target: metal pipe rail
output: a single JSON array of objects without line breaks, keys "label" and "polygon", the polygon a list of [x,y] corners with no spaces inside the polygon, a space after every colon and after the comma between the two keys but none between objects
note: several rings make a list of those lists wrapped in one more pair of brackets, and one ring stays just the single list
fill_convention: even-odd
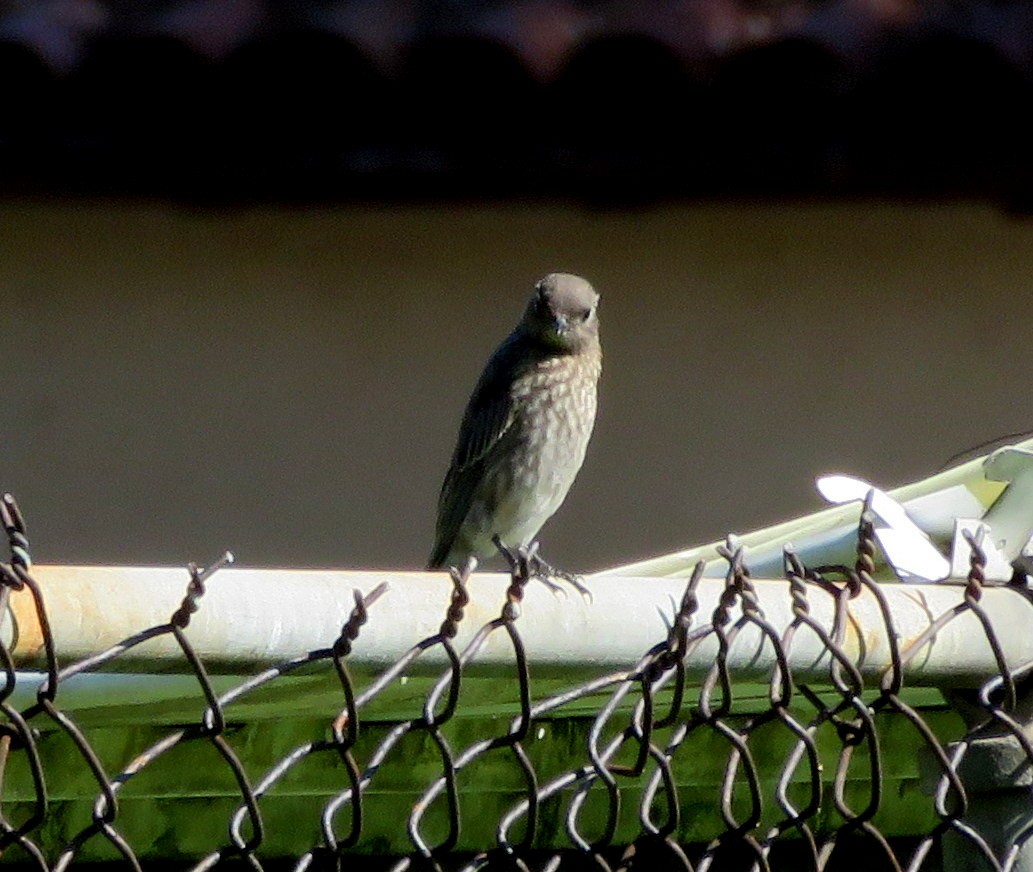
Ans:
[{"label": "metal pipe rail", "polygon": [[[437,633],[449,603],[452,587],[445,573],[227,568],[213,577],[188,631],[191,644],[213,674],[239,674],[286,660],[335,638],[353,606],[353,590],[367,593],[385,582],[387,590],[371,608],[370,621],[349,661],[356,669],[380,669],[397,661],[417,639]],[[591,602],[572,591],[558,594],[531,582],[521,604],[520,632],[537,676],[575,676],[625,669],[665,636],[685,590],[685,580],[601,575],[587,578]],[[149,626],[165,623],[182,597],[186,577],[183,569],[35,565],[32,572],[42,590],[59,658],[63,664],[88,658]],[[908,686],[975,687],[1000,667],[975,614],[967,609],[923,640],[937,618],[963,605],[967,589],[960,583],[911,585],[879,584],[903,653],[921,639],[919,654],[903,664]],[[841,649],[867,679],[885,673],[894,663],[878,598],[868,589],[849,601]],[[1015,588],[983,587],[979,604],[993,627],[1007,666],[1014,670],[1033,660],[1033,604]],[[40,668],[44,637],[28,590],[11,593],[8,612],[0,618],[0,633],[19,669]],[[470,600],[455,643],[462,648],[481,625],[500,615],[511,577],[501,574],[474,574],[468,584]],[[755,625],[747,624],[736,636],[728,654],[728,666],[738,679],[768,678],[776,666],[775,651]],[[166,635],[141,645],[109,665],[119,671],[184,672],[188,668],[174,639]],[[789,666],[796,681],[821,681],[829,676],[831,653],[815,632],[803,627],[788,648]],[[763,618],[781,635],[796,617],[789,581],[751,579]],[[724,579],[701,579],[694,626],[706,626],[726,589]],[[836,598],[824,589],[809,584],[806,602],[810,617],[831,634]],[[490,639],[471,666],[487,674],[510,667],[513,651],[500,639]],[[689,650],[685,665],[690,676],[703,676],[714,664],[719,642],[712,633]],[[433,651],[413,665],[414,671],[432,674],[444,664],[443,654]]]}]

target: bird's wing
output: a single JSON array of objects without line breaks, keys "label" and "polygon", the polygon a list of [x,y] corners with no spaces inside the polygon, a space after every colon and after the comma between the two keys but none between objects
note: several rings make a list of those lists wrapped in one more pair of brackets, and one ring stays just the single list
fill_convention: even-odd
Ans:
[{"label": "bird's wing", "polygon": [[443,483],[439,499],[436,541],[428,568],[442,567],[466,517],[483,472],[486,458],[514,421],[511,386],[520,369],[520,359],[524,356],[518,336],[514,333],[492,355],[475,388],[466,409],[450,466]]}]

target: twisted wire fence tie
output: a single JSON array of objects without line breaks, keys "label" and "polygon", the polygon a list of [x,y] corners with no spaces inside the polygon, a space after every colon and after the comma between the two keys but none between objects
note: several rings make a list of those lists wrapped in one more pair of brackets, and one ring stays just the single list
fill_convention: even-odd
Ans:
[{"label": "twisted wire fence tie", "polygon": [[469,603],[469,596],[466,586],[470,576],[475,570],[478,564],[476,557],[470,556],[461,571],[453,567],[449,567],[449,573],[453,586],[450,602],[445,618],[440,627],[439,634],[446,639],[454,639],[458,632],[458,626],[464,618],[465,608]]},{"label": "twisted wire fence tie", "polygon": [[[1001,692],[1004,701],[995,707],[987,694],[985,706],[992,717],[998,720],[1002,719],[1001,712],[1014,712],[1018,704],[1018,689],[1015,676],[1008,666],[1001,641],[995,632],[989,617],[980,604],[985,584],[985,570],[986,556],[976,536],[966,529],[963,533],[970,548],[970,569],[966,580],[964,605],[968,608],[981,624],[986,640],[990,646],[998,668],[998,674],[986,682],[981,689],[981,696],[990,686],[996,686]],[[1026,742],[1025,737],[1020,737],[1020,743]]]},{"label": "twisted wire fence tie", "polygon": [[791,545],[786,544],[783,550],[783,558],[784,572],[790,586],[791,607],[795,617],[809,616],[810,608],[806,578],[806,570],[800,558]]},{"label": "twisted wire fence tie", "polygon": [[351,654],[353,642],[358,638],[362,627],[368,622],[368,607],[375,603],[389,588],[389,583],[384,580],[365,596],[357,589],[352,590],[355,604],[337,639],[331,647],[331,653],[346,699],[346,706],[334,719],[331,724],[335,744],[346,748],[353,744],[357,736],[357,711],[352,681],[344,661]]},{"label": "twisted wire fence tie", "polygon": [[672,668],[684,658],[688,650],[688,640],[693,617],[699,606],[697,590],[707,563],[701,559],[696,565],[688,582],[666,638],[663,648],[647,668],[647,679],[654,682],[659,676]]},{"label": "twisted wire fence tie", "polygon": [[353,591],[356,604],[338,639],[342,644],[333,646],[333,660],[345,698],[345,707],[331,723],[333,742],[347,774],[351,796],[356,800],[351,803],[352,815],[351,830],[343,839],[333,834],[333,812],[324,808],[324,834],[329,836],[327,843],[334,846],[335,863],[339,862],[342,852],[359,841],[362,831],[364,813],[361,792],[362,775],[358,764],[351,752],[358,738],[360,724],[354,686],[344,659],[368,619],[368,607],[377,601],[388,589],[388,583],[384,581],[363,598],[359,590]]},{"label": "twisted wire fence tie", "polygon": [[186,629],[190,622],[191,616],[199,610],[199,599],[206,593],[205,580],[220,569],[233,563],[235,558],[232,553],[227,550],[215,563],[203,570],[194,562],[188,563],[188,569],[190,576],[186,594],[180,606],[172,616],[170,620],[171,625],[181,630]]},{"label": "twisted wire fence tie", "polygon": [[25,522],[14,496],[6,492],[0,500],[0,520],[3,524],[8,538],[13,564],[21,567],[27,570],[31,568],[31,560]]},{"label": "twisted wire fence tie", "polygon": [[[854,599],[860,595],[864,587],[861,576],[863,574],[870,578],[874,565],[875,542],[873,516],[869,508],[862,510],[858,526],[857,546],[857,557],[854,568],[841,564],[825,564],[807,569],[804,577],[837,598],[840,590],[837,584],[824,576],[833,573],[842,577],[844,586],[849,591],[849,599]],[[870,502],[871,493],[865,503]]]},{"label": "twisted wire fence tie", "polygon": [[871,576],[875,569],[875,556],[877,547],[874,529],[874,515],[871,507],[874,494],[874,490],[870,490],[865,498],[858,526],[856,570],[858,574],[864,573]]},{"label": "twisted wire fence tie", "polygon": [[389,583],[385,581],[375,587],[369,594],[365,595],[358,589],[352,590],[355,604],[349,617],[331,648],[334,657],[343,658],[350,655],[352,648],[352,643],[357,639],[362,627],[368,622],[368,607],[377,601],[389,588]]},{"label": "twisted wire fence tie", "polygon": [[[701,684],[698,702],[699,709],[704,721],[720,729],[720,720],[730,711],[732,695],[732,682],[727,660],[730,647],[738,632],[739,623],[726,630],[731,618],[730,612],[739,598],[737,579],[742,570],[742,547],[735,542],[734,537],[729,536],[725,545],[718,546],[717,551],[729,564],[725,582],[712,616],[711,627],[717,642],[718,648],[714,664]],[[715,688],[720,684],[721,702],[715,709],[712,705],[712,698]]]},{"label": "twisted wire fence tie", "polygon": [[857,569],[855,575],[859,587],[866,590],[875,599],[883,625],[884,634],[891,662],[882,683],[883,695],[872,704],[877,709],[883,706],[900,691],[903,685],[903,662],[900,651],[900,637],[884,589],[872,576],[874,565],[874,523],[870,505],[872,492],[870,492],[859,524]]},{"label": "twisted wire fence tie", "polygon": [[[795,634],[797,626],[807,626],[819,639],[830,656],[830,675],[833,685],[844,697],[857,696],[862,692],[863,682],[855,665],[832,637],[842,625],[843,588],[839,588],[823,579],[818,573],[805,567],[793,548],[787,544],[783,551],[793,604],[794,620],[786,630],[782,643],[788,645]],[[832,596],[836,603],[836,615],[832,635],[810,615],[808,582],[815,583]],[[825,709],[819,697],[804,684],[798,688],[819,712]],[[848,685],[841,677],[844,669],[851,679]],[[850,568],[840,566],[837,571],[850,573]]]},{"label": "twisted wire fence tie", "polygon": [[725,585],[720,595],[712,617],[712,627],[721,628],[728,624],[731,619],[730,613],[738,598],[738,575],[741,570],[742,550],[741,545],[733,550],[730,546],[722,544],[717,547],[718,554],[730,564],[725,579]]},{"label": "twisted wire fence tie", "polygon": [[735,580],[735,585],[739,595],[743,614],[753,619],[762,618],[763,614],[749,570],[744,564],[740,553]]},{"label": "twisted wire fence tie", "polygon": [[965,588],[965,599],[969,604],[978,602],[982,599],[983,591],[986,582],[985,569],[987,559],[984,549],[980,546],[979,538],[971,530],[963,529],[962,533],[970,549],[969,566]]},{"label": "twisted wire fence tie", "polygon": [[[803,696],[814,706],[819,715],[813,724],[831,723],[846,747],[857,744],[863,739],[864,732],[858,733],[857,725],[843,717],[843,712],[853,711],[862,722],[868,715],[868,708],[862,698],[864,682],[856,665],[841,647],[846,626],[848,601],[858,595],[861,589],[860,579],[855,568],[839,564],[805,569],[797,557],[793,565],[804,572],[803,578],[826,592],[833,598],[835,609],[831,631],[827,631],[809,615],[802,614],[798,617],[816,633],[831,656],[829,678],[841,700],[831,708],[825,705],[820,696],[805,684],[798,687]],[[844,578],[844,584],[840,585],[825,577],[825,573],[834,573]]]}]

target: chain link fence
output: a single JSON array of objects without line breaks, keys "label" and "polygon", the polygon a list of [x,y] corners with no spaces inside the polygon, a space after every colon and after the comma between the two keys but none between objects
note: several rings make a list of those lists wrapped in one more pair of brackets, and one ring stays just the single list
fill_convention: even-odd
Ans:
[{"label": "chain link fence", "polygon": [[[517,553],[499,612],[460,647],[457,630],[468,617],[470,570],[451,573],[451,601],[438,629],[381,670],[351,669],[369,622],[405,622],[407,615],[377,609],[388,585],[355,592],[344,608],[337,639],[221,688],[191,643],[191,620],[228,555],[205,569],[190,564],[186,595],[170,619],[78,662],[64,663],[47,619],[46,592],[34,578],[23,520],[13,499],[0,505],[12,555],[0,568],[0,605],[6,614],[11,597],[30,597],[42,635],[42,673],[24,672],[8,633],[0,644],[0,857],[20,868],[55,870],[113,860],[130,869],[521,869],[827,870],[838,869],[1030,869],[1032,747],[1025,719],[1025,689],[1033,663],[1015,668],[982,601],[986,588],[982,550],[972,540],[971,570],[952,608],[930,616],[926,632],[904,640],[873,568],[876,554],[870,516],[861,513],[856,565],[807,567],[787,548],[784,567],[793,620],[781,627],[766,620],[741,549],[725,548],[728,571],[717,607],[705,615],[700,606],[701,563],[667,617],[668,633],[625,669],[542,689],[521,634],[522,603],[535,566],[533,550]],[[99,722],[87,709],[62,703],[80,679],[115,674],[134,649],[161,637],[175,640],[200,718],[170,724],[127,701],[123,720]],[[948,625],[970,614],[999,668],[969,690],[907,686],[904,678]],[[874,596],[892,665],[873,681],[845,642],[851,630],[850,602],[862,594]],[[378,717],[375,702],[400,688],[421,659],[434,656],[446,665],[407,697],[410,717]],[[734,674],[729,653],[747,630],[758,632],[774,666],[761,679]],[[320,713],[305,710],[274,690],[293,679],[332,682],[337,702]],[[487,695],[467,696],[482,651],[501,644],[509,653],[509,678],[495,678]],[[808,634],[829,654],[822,681],[794,681],[793,651]],[[1019,573],[1006,587],[1017,620],[1033,626],[1028,579]],[[272,716],[249,724],[236,714],[243,702],[271,694]],[[687,658],[705,641],[716,644],[716,658],[700,677],[686,667]],[[815,619],[812,606],[819,596],[833,603],[832,623]]]}]

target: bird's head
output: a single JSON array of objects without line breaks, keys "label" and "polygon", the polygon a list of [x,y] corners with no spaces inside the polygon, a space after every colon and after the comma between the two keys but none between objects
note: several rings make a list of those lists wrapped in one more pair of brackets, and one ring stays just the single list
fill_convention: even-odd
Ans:
[{"label": "bird's head", "polygon": [[564,273],[550,273],[537,282],[521,323],[522,327],[537,340],[559,352],[576,353],[598,342],[598,322],[597,309],[599,295],[585,279],[575,275]]}]

